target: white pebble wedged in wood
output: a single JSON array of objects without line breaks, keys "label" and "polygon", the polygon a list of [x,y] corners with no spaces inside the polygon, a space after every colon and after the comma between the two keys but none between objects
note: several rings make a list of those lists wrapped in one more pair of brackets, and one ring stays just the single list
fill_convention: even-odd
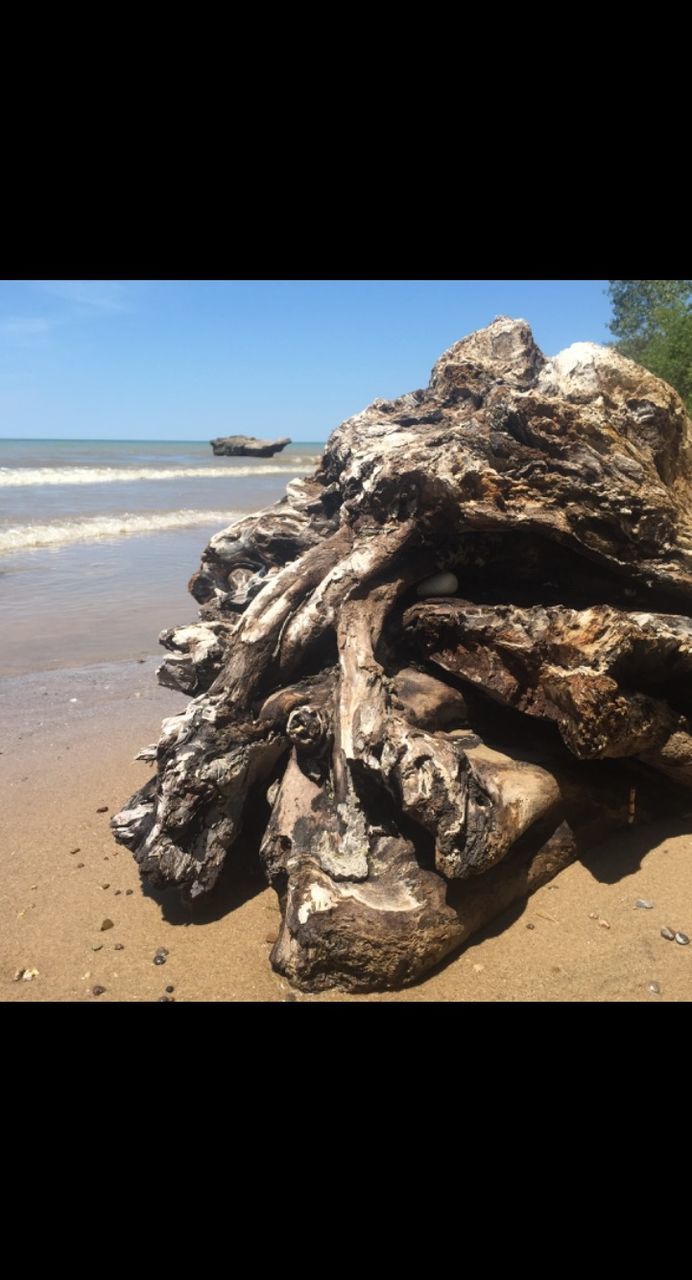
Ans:
[{"label": "white pebble wedged in wood", "polygon": [[450,595],[456,593],[459,585],[457,577],[453,574],[449,572],[441,572],[426,579],[419,583],[417,589],[417,595],[422,598],[443,595]]}]

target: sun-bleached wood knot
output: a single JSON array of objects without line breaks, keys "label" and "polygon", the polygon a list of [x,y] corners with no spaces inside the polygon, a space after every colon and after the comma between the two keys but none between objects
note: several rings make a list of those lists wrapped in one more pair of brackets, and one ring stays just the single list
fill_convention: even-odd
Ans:
[{"label": "sun-bleached wood knot", "polygon": [[298,749],[313,750],[323,743],[326,731],[324,720],[319,711],[309,706],[303,706],[294,709],[290,714],[287,721],[286,730],[287,737]]}]

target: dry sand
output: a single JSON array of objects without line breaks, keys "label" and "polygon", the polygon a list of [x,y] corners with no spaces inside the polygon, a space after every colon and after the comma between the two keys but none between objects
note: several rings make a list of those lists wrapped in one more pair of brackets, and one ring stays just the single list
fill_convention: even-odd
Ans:
[{"label": "dry sand", "polygon": [[[0,821],[0,999],[28,1001],[158,1001],[172,985],[175,1001],[654,1001],[684,1001],[692,998],[692,949],[660,937],[664,924],[692,936],[692,824],[667,822],[621,834],[560,875],[423,982],[402,992],[350,997],[336,992],[316,997],[295,991],[271,969],[268,958],[279,920],[275,896],[256,879],[225,888],[220,901],[190,912],[174,897],[143,890],[133,858],[112,840],[108,819],[146,778],[151,767],[132,759],[142,746],[157,739],[161,718],[183,709],[185,698],[155,685],[154,661],[116,663],[9,678],[2,681],[0,773],[3,779]],[[158,947],[169,949],[165,965],[152,963]],[[651,911],[634,908],[637,898],[654,900]],[[32,980],[14,979],[18,970],[38,970]],[[90,994],[96,985],[106,989],[100,997]],[[114,927],[100,930],[107,918]]]}]

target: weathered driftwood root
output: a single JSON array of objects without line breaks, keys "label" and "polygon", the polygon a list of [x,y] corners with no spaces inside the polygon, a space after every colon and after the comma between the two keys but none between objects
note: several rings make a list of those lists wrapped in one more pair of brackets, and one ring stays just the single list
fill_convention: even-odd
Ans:
[{"label": "weathered driftwood root", "polygon": [[178,886],[192,899],[212,891],[250,813],[269,813],[258,853],[265,875],[279,896],[283,920],[271,963],[305,989],[394,987],[414,980],[611,830],[675,804],[692,786],[692,436],[683,405],[671,388],[609,350],[581,343],[548,362],[523,322],[502,319],[453,347],[437,362],[428,388],[390,402],[378,401],[333,432],[315,476],[289,484],[286,499],[213,537],[190,587],[202,610],[199,623],[165,632],[161,682],[195,696],[184,713],[164,722],[154,776],[113,821],[115,836],[133,850],[143,876],[159,887]]}]

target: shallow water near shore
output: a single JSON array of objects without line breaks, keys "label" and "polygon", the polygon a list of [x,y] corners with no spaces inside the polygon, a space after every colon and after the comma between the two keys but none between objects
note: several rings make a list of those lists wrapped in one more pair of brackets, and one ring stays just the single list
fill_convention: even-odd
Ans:
[{"label": "shallow water near shore", "polygon": [[215,458],[206,442],[0,441],[0,676],[157,654],[160,630],[196,620],[198,606],[186,590],[209,538],[243,514],[269,506],[282,497],[291,478],[314,471],[323,450],[321,444],[295,444],[270,459]]}]

